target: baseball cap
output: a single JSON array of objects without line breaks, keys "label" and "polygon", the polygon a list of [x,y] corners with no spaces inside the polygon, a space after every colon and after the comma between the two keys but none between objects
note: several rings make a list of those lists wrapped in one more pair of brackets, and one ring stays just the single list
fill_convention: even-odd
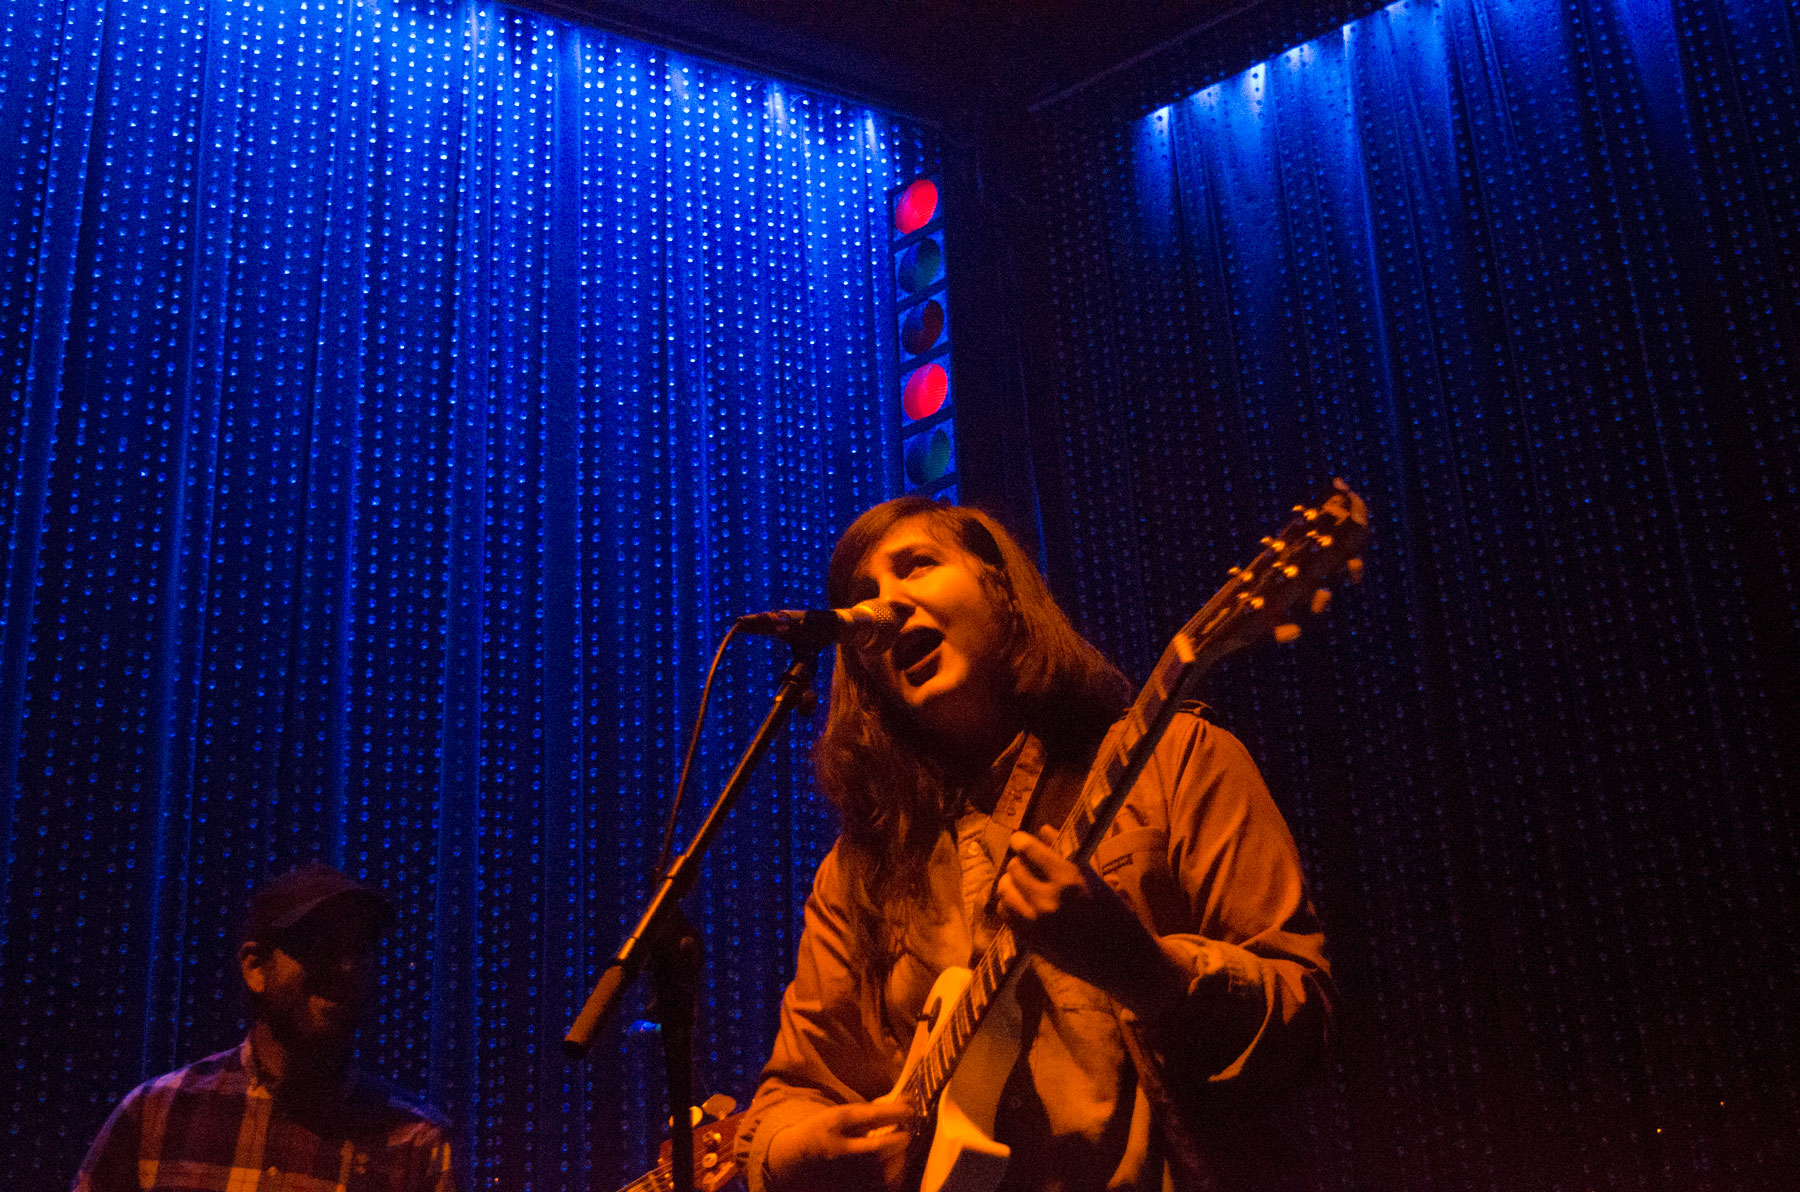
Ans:
[{"label": "baseball cap", "polygon": [[326,909],[334,913],[359,913],[368,917],[380,935],[385,933],[395,921],[395,910],[386,896],[373,887],[357,881],[316,859],[283,874],[264,884],[252,898],[243,929],[244,942],[275,943],[313,913]]}]

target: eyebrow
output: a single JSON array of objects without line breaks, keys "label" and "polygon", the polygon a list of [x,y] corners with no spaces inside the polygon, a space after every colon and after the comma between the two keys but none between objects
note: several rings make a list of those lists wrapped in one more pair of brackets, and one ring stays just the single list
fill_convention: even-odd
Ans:
[{"label": "eyebrow", "polygon": [[[944,548],[933,539],[922,537],[907,541],[887,552],[884,557],[890,569],[924,555],[937,555],[943,553]],[[868,572],[859,570],[858,577],[866,577]]]},{"label": "eyebrow", "polygon": [[878,586],[869,570],[869,564],[879,557],[884,558],[890,570],[925,553],[942,550],[934,540],[923,538],[904,542],[898,547],[882,555],[872,552],[854,572],[850,580],[849,591],[853,601],[869,598]]}]

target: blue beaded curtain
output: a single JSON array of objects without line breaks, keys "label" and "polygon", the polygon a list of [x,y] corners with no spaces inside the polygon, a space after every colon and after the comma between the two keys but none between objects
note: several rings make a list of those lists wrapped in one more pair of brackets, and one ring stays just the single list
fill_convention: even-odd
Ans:
[{"label": "blue beaded curtain", "polygon": [[1137,669],[1311,483],[1341,474],[1366,491],[1378,522],[1366,580],[1293,647],[1233,658],[1208,685],[1217,718],[1247,739],[1296,829],[1326,915],[1347,1002],[1338,1063],[1293,1119],[1319,1145],[1323,1188],[1720,1189],[1795,1186],[1800,1090],[1793,998],[1800,839],[1796,810],[1800,446],[1793,399],[1800,305],[1800,76],[1792,5],[1764,0],[1445,0],[1398,4],[1146,114],[1079,97],[1042,114],[1055,385],[1034,408],[1053,450],[1038,462],[1054,571],[1088,628]]},{"label": "blue beaded curtain", "polygon": [[[73,0],[9,5],[0,26],[5,169],[0,519],[7,535],[0,682],[0,1093],[10,1187],[61,1188],[111,1105],[139,1079],[233,1043],[242,1027],[232,948],[247,890],[302,858],[322,856],[390,890],[402,912],[384,953],[379,1014],[361,1037],[364,1062],[449,1109],[466,1138],[477,1187],[609,1188],[646,1166],[665,1111],[656,1040],[613,1032],[584,1067],[555,1046],[639,900],[711,645],[735,612],[817,601],[824,553],[854,512],[898,490],[883,195],[937,160],[922,132],[883,115],[600,33],[486,3]],[[805,884],[835,829],[807,780],[802,726],[777,747],[717,848],[690,907],[713,951],[702,996],[700,1084],[745,1098],[766,1053]],[[759,641],[739,648],[723,670],[693,788],[701,806],[762,714],[786,653]]]}]

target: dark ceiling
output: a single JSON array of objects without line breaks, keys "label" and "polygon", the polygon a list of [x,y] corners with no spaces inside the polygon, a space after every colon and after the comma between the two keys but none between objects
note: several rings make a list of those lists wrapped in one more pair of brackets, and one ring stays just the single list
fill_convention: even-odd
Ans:
[{"label": "dark ceiling", "polygon": [[1259,5],[1258,0],[663,0],[525,0],[530,5],[654,42],[786,77],[944,126],[957,127],[991,107],[1023,108],[1078,87],[1123,64]]}]

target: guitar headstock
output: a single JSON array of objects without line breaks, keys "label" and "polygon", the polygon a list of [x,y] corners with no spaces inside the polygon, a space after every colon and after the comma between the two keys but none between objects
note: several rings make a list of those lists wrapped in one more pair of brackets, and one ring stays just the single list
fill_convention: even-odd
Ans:
[{"label": "guitar headstock", "polygon": [[1294,610],[1304,600],[1308,613],[1322,614],[1330,597],[1324,584],[1341,569],[1353,583],[1361,579],[1360,553],[1368,535],[1368,511],[1364,501],[1341,480],[1334,480],[1328,493],[1314,504],[1294,506],[1293,517],[1275,534],[1262,540],[1263,551],[1248,563],[1230,569],[1228,583],[1181,631],[1196,658],[1211,654],[1211,661],[1269,635],[1282,642],[1291,641],[1300,634]]},{"label": "guitar headstock", "polygon": [[695,1129],[694,1186],[697,1192],[720,1192],[737,1174],[737,1165],[733,1149],[736,1133],[743,1115],[739,1113],[724,1117]]}]

